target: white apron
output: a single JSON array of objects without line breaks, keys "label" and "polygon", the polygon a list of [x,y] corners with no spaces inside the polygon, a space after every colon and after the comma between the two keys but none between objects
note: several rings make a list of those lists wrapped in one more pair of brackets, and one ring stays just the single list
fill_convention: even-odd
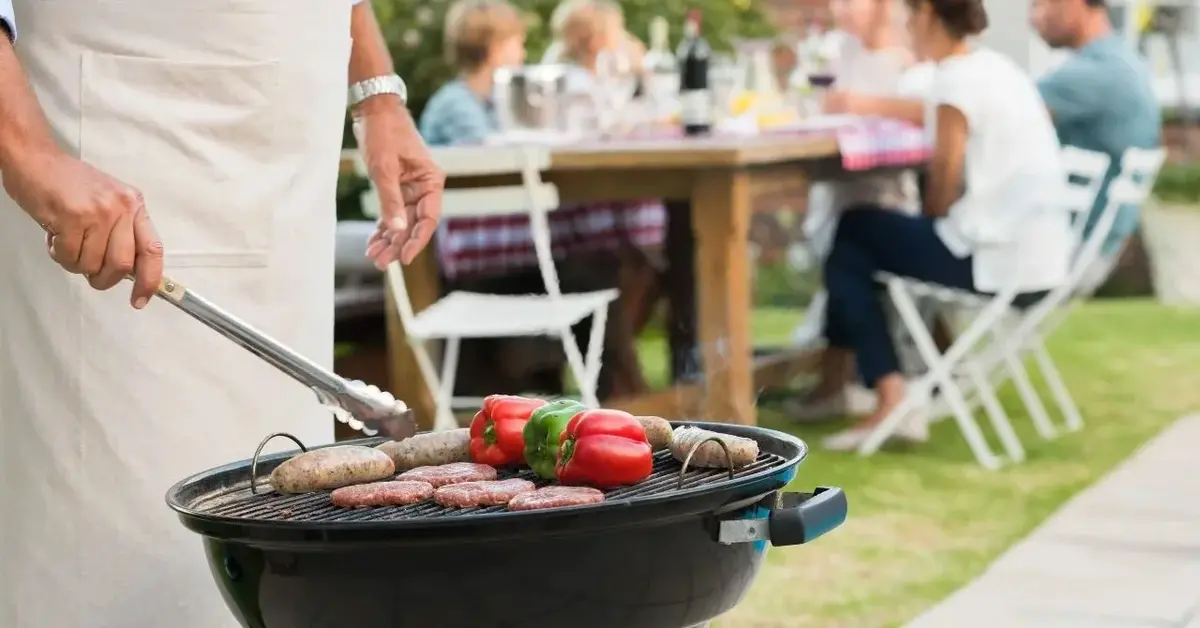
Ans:
[{"label": "white apron", "polygon": [[[129,283],[99,294],[49,261],[40,229],[6,197],[0,203],[0,548],[0,628],[226,628],[237,625],[211,578],[199,537],[184,528],[163,502],[169,485],[195,472],[251,456],[259,440],[272,431],[291,431],[307,444],[328,443],[333,437],[331,416],[316,406],[312,393],[164,302],[155,301],[142,313],[129,307]],[[350,2],[343,0],[16,0],[20,55],[60,145],[107,172],[140,188],[166,247],[168,274],[322,364],[332,362],[334,201],[347,82]]]}]

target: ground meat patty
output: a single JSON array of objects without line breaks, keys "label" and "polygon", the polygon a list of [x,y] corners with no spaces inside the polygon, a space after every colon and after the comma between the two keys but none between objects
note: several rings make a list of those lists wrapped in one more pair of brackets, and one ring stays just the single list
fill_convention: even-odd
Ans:
[{"label": "ground meat patty", "polygon": [[399,480],[410,480],[427,482],[436,488],[444,486],[466,482],[474,482],[495,480],[498,475],[496,469],[488,465],[474,463],[461,462],[441,465],[418,467],[402,473],[395,478]]},{"label": "ground meat patty", "polygon": [[414,504],[430,498],[434,492],[434,487],[427,482],[417,481],[385,481],[339,488],[331,492],[331,501],[335,506],[344,507],[399,506]]},{"label": "ground meat patty", "polygon": [[530,510],[556,508],[597,503],[604,501],[604,495],[602,491],[591,487],[577,486],[547,486],[532,492],[523,493],[515,497],[507,503],[508,510]]},{"label": "ground meat patty", "polygon": [[507,479],[509,480],[469,482],[444,486],[434,491],[433,500],[442,506],[462,508],[481,506],[504,505],[519,494],[535,491],[535,485],[530,481],[519,479]]}]

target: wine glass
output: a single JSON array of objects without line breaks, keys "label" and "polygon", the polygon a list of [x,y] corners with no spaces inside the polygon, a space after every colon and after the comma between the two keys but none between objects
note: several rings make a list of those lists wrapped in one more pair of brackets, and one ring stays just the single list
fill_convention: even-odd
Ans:
[{"label": "wine glass", "polygon": [[709,72],[709,83],[712,94],[715,118],[723,118],[729,115],[731,105],[739,89],[745,82],[743,68],[730,55],[716,54],[711,58]]},{"label": "wine glass", "polygon": [[637,91],[639,79],[630,54],[621,48],[611,48],[600,51],[597,56],[595,66],[595,78],[596,100],[601,103],[602,130],[608,131],[621,121],[622,115],[632,102]]}]

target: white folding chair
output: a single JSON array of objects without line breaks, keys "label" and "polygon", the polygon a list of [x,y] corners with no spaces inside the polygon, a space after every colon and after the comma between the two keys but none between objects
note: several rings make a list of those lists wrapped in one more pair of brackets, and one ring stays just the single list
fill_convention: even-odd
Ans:
[{"label": "white folding chair", "polygon": [[[446,190],[441,215],[446,218],[528,213],[536,257],[547,294],[505,295],[453,292],[418,313],[410,301],[401,266],[395,262],[388,267],[387,275],[405,331],[423,378],[435,399],[436,411],[434,430],[457,428],[453,410],[458,407],[477,407],[480,400],[453,396],[461,339],[524,336],[559,336],[583,403],[598,406],[596,394],[608,308],[618,295],[617,289],[563,295],[553,259],[547,215],[560,204],[556,187],[541,180],[541,173],[549,164],[549,151],[528,147],[492,147],[486,148],[434,148],[434,159],[449,176],[486,176],[520,174],[523,185]],[[571,327],[592,316],[592,324],[586,358],[577,345]],[[426,343],[436,340],[445,340],[440,374],[435,368]]]},{"label": "white folding chair", "polygon": [[[1081,209],[1082,195],[1074,201],[1069,201],[1068,207],[1074,214],[1080,246],[1076,250],[1068,279],[1020,316],[1015,326],[1007,333],[995,339],[993,355],[997,353],[1012,374],[1022,399],[1040,435],[1049,438],[1056,433],[1044,407],[1030,383],[1021,359],[1022,354],[1030,353],[1054,399],[1069,431],[1077,431],[1083,427],[1082,416],[1045,344],[1045,338],[1062,322],[1073,307],[1090,296],[1095,286],[1091,276],[1100,268],[1109,267],[1110,262],[1103,254],[1102,249],[1123,206],[1142,207],[1150,197],[1154,183],[1166,158],[1166,150],[1130,148],[1122,157],[1120,172],[1109,186],[1107,204],[1087,237],[1083,237],[1091,208],[1091,202]],[[985,357],[981,368],[990,368],[997,358]]]},{"label": "white folding chair", "polygon": [[[1072,216],[1075,228],[1075,247],[1072,253],[1072,269],[1069,273],[1069,279],[1040,302],[1037,311],[1047,303],[1061,303],[1059,296],[1072,294],[1078,284],[1073,279],[1080,271],[1076,268],[1085,268],[1092,263],[1090,258],[1084,260],[1084,229],[1111,162],[1110,158],[1106,155],[1072,147],[1063,147],[1061,158],[1067,177],[1056,204]],[[1011,328],[1022,318],[1019,312],[1012,312],[992,329],[992,342],[981,352],[988,355],[988,359],[976,357],[970,359],[980,360],[968,368],[983,370],[986,383],[994,392],[1008,376],[1012,378],[1038,432],[1043,438],[1052,438],[1056,432],[1016,351]],[[973,410],[981,403],[986,402],[967,369],[959,367],[955,379],[967,396],[969,408]],[[938,398],[929,414],[931,418],[945,416],[949,411]],[[1108,232],[1095,229],[1090,236],[1103,240]],[[998,360],[1002,360],[1009,372],[1004,373],[995,369]],[[1067,420],[1071,429],[1075,429],[1073,420]],[[993,412],[1001,413],[1002,409],[993,408]]]},{"label": "white folding chair", "polygon": [[[1131,150],[1124,159],[1122,173],[1109,189],[1110,202],[1086,240],[1083,236],[1084,228],[1110,162],[1107,156],[1067,147],[1062,157],[1070,178],[1056,204],[1075,216],[1077,242],[1066,281],[1024,312],[1011,307],[996,309],[1004,295],[992,298],[896,278],[888,278],[888,287],[893,296],[910,333],[930,367],[930,374],[908,395],[916,407],[935,385],[957,421],[979,463],[988,468],[997,468],[1002,462],[991,450],[974,420],[973,408],[981,403],[1011,462],[1023,460],[1024,451],[994,393],[1005,377],[995,378],[997,365],[1005,364],[1039,434],[1048,439],[1057,433],[1019,357],[1025,351],[1032,351],[1044,379],[1061,408],[1068,431],[1082,428],[1082,418],[1045,349],[1038,328],[1050,315],[1059,313],[1080,294],[1078,289],[1084,277],[1095,268],[1101,248],[1122,205],[1145,202],[1163,158],[1161,151]],[[905,301],[912,301],[907,292],[934,296],[950,306],[983,309],[940,361],[942,369],[927,361],[931,355],[938,359],[925,325],[914,326]],[[879,430],[859,450],[867,456],[879,448],[891,431]],[[972,356],[969,345],[977,343],[983,350]],[[991,335],[990,342],[982,343],[983,335]],[[898,426],[905,417],[893,420]],[[974,393],[968,403],[966,395]]]},{"label": "white folding chair", "polygon": [[[879,278],[886,286],[904,330],[927,369],[925,374],[911,382],[905,399],[859,447],[860,454],[869,455],[877,451],[904,421],[926,419],[936,399],[947,406],[950,415],[955,419],[975,458],[984,468],[997,469],[1005,462],[992,449],[974,416],[975,401],[980,403],[1010,462],[1024,460],[1025,450],[996,395],[995,384],[982,364],[972,354],[989,346],[988,340],[1002,338],[1006,320],[1013,316],[1016,287],[1011,285],[992,297],[881,273]],[[1062,197],[1050,203],[1090,208],[1107,166],[1107,158],[1097,155],[1085,158],[1070,148],[1063,157],[1073,176],[1064,181]],[[970,320],[945,354],[940,354],[931,336],[928,321],[917,306],[918,299],[929,300]],[[1018,384],[1024,397],[1034,389]],[[1028,399],[1038,403],[1035,393]]]}]

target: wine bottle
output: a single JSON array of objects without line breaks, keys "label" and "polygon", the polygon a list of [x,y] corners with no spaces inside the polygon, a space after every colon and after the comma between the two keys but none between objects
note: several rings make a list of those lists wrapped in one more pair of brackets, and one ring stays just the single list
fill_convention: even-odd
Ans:
[{"label": "wine bottle", "polygon": [[653,108],[653,115],[656,120],[667,120],[677,112],[680,83],[679,69],[674,53],[670,51],[668,42],[669,28],[667,20],[661,16],[657,16],[650,21],[650,48],[645,57],[643,74],[647,92]]},{"label": "wine bottle", "polygon": [[710,132],[712,121],[712,94],[709,84],[709,60],[711,56],[711,48],[700,32],[701,16],[699,11],[691,11],[685,23],[684,36],[677,52],[678,61],[681,68],[680,89],[681,121],[686,135],[702,135]]}]

